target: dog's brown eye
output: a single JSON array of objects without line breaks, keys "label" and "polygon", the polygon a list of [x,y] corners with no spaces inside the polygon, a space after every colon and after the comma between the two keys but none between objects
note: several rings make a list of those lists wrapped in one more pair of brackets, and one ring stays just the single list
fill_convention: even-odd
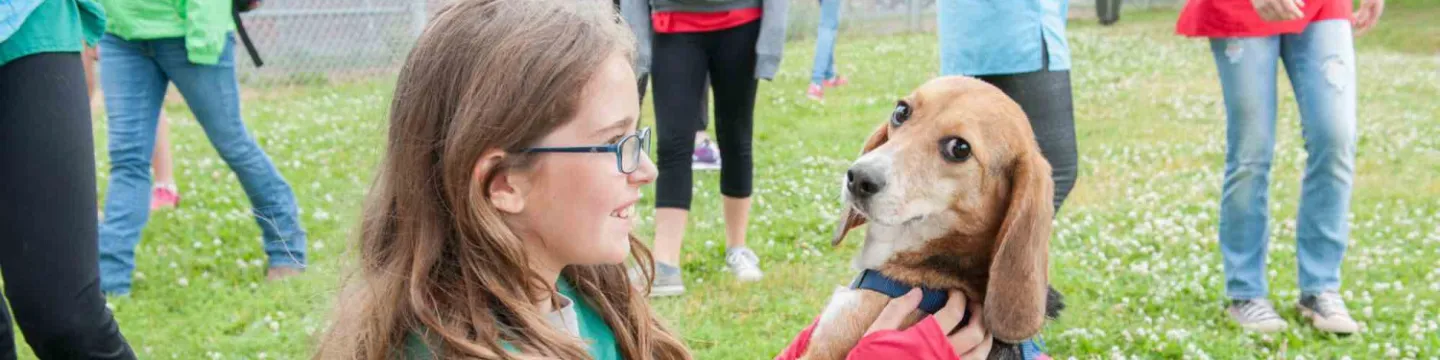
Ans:
[{"label": "dog's brown eye", "polygon": [[968,160],[971,156],[972,150],[970,144],[965,139],[956,137],[949,137],[940,141],[942,155],[946,160],[954,162],[962,162]]},{"label": "dog's brown eye", "polygon": [[898,127],[908,120],[911,114],[911,109],[909,104],[903,101],[899,101],[892,113],[891,124],[893,126]]}]

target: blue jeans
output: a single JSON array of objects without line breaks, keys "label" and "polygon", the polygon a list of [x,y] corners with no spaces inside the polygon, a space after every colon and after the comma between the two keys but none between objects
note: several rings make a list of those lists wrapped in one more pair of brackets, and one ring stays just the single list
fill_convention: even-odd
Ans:
[{"label": "blue jeans", "polygon": [[1226,276],[1226,293],[1232,299],[1266,298],[1268,292],[1266,266],[1269,238],[1268,188],[1275,143],[1277,60],[1283,61],[1298,103],[1307,158],[1301,189],[1296,230],[1299,287],[1304,295],[1339,289],[1340,267],[1348,242],[1347,214],[1351,199],[1356,148],[1356,81],[1351,26],[1348,20],[1327,20],[1310,24],[1302,33],[1265,37],[1211,39],[1211,46],[1223,89],[1227,115],[1227,145],[1219,227],[1219,237]]},{"label": "blue jeans", "polygon": [[99,230],[101,289],[108,293],[124,294],[130,291],[136,245],[149,216],[149,205],[152,180],[149,171],[159,113],[168,83],[174,83],[218,153],[237,176],[253,207],[253,214],[262,231],[264,246],[271,267],[305,267],[306,236],[298,217],[298,209],[293,191],[270,160],[247,131],[241,118],[238,84],[234,67],[233,36],[229,37],[218,63],[214,65],[193,64],[188,59],[184,38],[130,41],[106,33],[101,42],[101,80],[108,116],[109,155],[111,166],[103,220]]},{"label": "blue jeans", "polygon": [[840,13],[842,4],[842,0],[820,0],[820,20],[817,33],[816,53],[814,59],[811,84],[820,84],[825,80],[836,78],[834,66],[834,51],[840,18]]}]

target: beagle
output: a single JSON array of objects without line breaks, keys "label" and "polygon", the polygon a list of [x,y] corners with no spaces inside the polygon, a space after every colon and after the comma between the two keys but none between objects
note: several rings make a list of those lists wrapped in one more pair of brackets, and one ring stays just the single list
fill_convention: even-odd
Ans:
[{"label": "beagle", "polygon": [[[843,359],[891,299],[917,286],[927,291],[920,310],[931,314],[945,303],[946,290],[958,290],[974,301],[983,301],[983,326],[997,341],[989,358],[1007,358],[1019,353],[1017,343],[1038,334],[1047,316],[1056,317],[1061,306],[1058,295],[1048,288],[1048,248],[1053,218],[1051,167],[1041,153],[1023,110],[995,86],[970,77],[943,77],[929,81],[898,102],[890,118],[870,135],[858,160],[848,169],[842,191],[845,204],[831,244],[839,245],[850,229],[869,222],[861,252],[853,259],[853,267],[862,272],[851,287],[878,291],[849,291],[833,297],[817,323],[804,359]],[[919,321],[924,314],[918,311],[910,315],[907,327]]]}]

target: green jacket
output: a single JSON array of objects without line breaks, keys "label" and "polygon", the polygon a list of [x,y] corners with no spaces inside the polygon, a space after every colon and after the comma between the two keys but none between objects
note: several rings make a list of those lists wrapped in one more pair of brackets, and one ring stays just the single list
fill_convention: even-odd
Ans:
[{"label": "green jacket", "polygon": [[232,0],[100,0],[108,17],[106,32],[126,40],[146,40],[184,37],[188,56],[189,62],[205,65],[215,65],[225,48],[228,33],[235,29],[232,13]]},{"label": "green jacket", "polygon": [[[580,292],[570,284],[568,280],[562,277],[556,282],[557,289],[561,294],[575,302],[574,307],[579,325],[580,336],[589,346],[588,350],[592,358],[596,360],[621,360],[613,331],[592,305],[582,297]],[[421,335],[413,333],[406,337],[403,352],[403,360],[427,360],[436,358],[431,350],[422,339]],[[503,344],[507,350],[515,350],[508,344]]]}]

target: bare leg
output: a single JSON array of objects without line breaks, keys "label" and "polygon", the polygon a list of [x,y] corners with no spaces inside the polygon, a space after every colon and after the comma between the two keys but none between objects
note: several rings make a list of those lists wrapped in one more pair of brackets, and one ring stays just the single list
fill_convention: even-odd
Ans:
[{"label": "bare leg", "polygon": [[680,266],[680,256],[681,246],[685,231],[689,210],[675,208],[659,208],[656,212],[656,229],[653,258],[658,262],[676,266]]},{"label": "bare leg", "polygon": [[747,231],[751,202],[751,198],[734,198],[726,196],[723,200],[727,248],[745,247],[746,243]]},{"label": "bare leg", "polygon": [[155,146],[152,156],[152,169],[154,176],[156,186],[174,186],[175,184],[170,140],[168,135],[169,131],[168,118],[162,108],[159,116],[157,130],[157,134]]}]

